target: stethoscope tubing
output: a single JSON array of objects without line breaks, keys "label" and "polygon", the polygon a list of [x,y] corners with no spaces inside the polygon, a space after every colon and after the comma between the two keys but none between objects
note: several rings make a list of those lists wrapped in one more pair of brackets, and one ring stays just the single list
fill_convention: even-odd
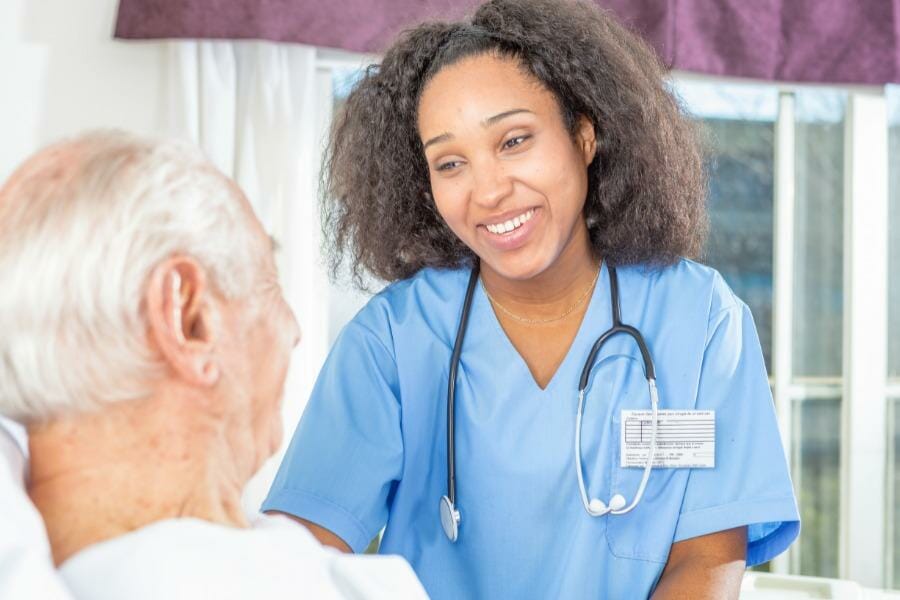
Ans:
[{"label": "stethoscope tubing", "polygon": [[447,401],[447,442],[448,470],[447,480],[448,497],[452,505],[456,504],[455,461],[455,391],[458,369],[463,342],[467,328],[471,305],[480,270],[480,265],[477,259],[471,271],[453,350],[450,364]]},{"label": "stethoscope tubing", "polygon": [[586,491],[581,460],[581,432],[583,417],[583,410],[585,393],[583,389],[579,393],[579,399],[575,430],[575,446],[574,451],[578,486],[583,505],[587,513],[594,517],[599,517],[606,514],[623,515],[632,511],[639,503],[647,486],[654,462],[657,446],[658,404],[658,395],[655,380],[649,379],[648,384],[651,401],[652,412],[651,421],[651,431],[649,447],[649,455],[644,467],[641,481],[633,499],[629,505],[621,509],[614,509],[606,505],[600,510],[594,510],[591,506]]},{"label": "stethoscope tubing", "polygon": [[[589,515],[596,517],[608,514],[623,515],[633,510],[639,503],[646,488],[655,458],[657,443],[658,409],[658,393],[654,366],[650,352],[640,331],[633,327],[622,323],[619,300],[617,272],[611,265],[608,269],[612,310],[612,327],[601,335],[594,343],[582,369],[578,387],[579,397],[575,430],[575,459],[579,490],[584,507]],[[603,505],[601,510],[593,510],[587,495],[581,461],[581,435],[585,394],[597,354],[609,339],[620,334],[628,335],[636,342],[642,355],[651,401],[652,416],[651,435],[648,456],[639,486],[631,503],[621,508]],[[461,352],[480,269],[477,260],[470,274],[450,363],[447,400],[447,496],[441,497],[441,522],[447,536],[453,543],[457,539],[460,514],[456,508],[455,433],[455,391]]]}]

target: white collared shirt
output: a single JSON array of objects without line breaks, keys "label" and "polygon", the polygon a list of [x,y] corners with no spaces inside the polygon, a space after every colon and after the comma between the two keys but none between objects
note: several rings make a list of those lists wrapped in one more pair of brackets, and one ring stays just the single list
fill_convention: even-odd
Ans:
[{"label": "white collared shirt", "polygon": [[306,528],[283,516],[261,515],[251,529],[238,529],[191,518],[165,520],[113,539],[90,546],[71,557],[59,569],[74,596],[82,600],[138,600],[215,598],[219,600],[257,599],[262,600],[309,598],[317,599],[395,600],[428,598],[406,561],[398,557],[349,555],[321,546]]},{"label": "white collared shirt", "polygon": [[21,599],[61,600],[71,598],[54,567],[46,532],[42,519],[28,497],[25,488],[27,465],[27,444],[24,428],[0,416],[0,598]]}]

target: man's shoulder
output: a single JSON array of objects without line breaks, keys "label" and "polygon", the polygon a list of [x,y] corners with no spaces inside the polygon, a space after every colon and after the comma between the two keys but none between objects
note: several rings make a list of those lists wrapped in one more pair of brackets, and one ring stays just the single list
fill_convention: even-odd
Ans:
[{"label": "man's shoulder", "polygon": [[303,528],[270,527],[245,530],[223,526],[195,519],[173,519],[159,522],[122,536],[84,549],[61,566],[60,571],[76,597],[101,600],[126,597],[138,600],[154,598],[195,598],[199,597],[238,598],[246,597],[273,598],[287,597],[287,589],[279,584],[303,581],[305,585],[324,579],[323,551]]},{"label": "man's shoulder", "polygon": [[[361,582],[359,598],[387,598],[385,582],[371,581],[370,567],[365,559],[345,556],[321,546],[305,528],[286,517],[261,517],[250,529],[233,528],[194,519],[174,519],[160,522],[118,538],[87,548],[62,565],[61,572],[76,597],[89,600],[102,600],[125,597],[140,600],[155,598],[183,599],[203,597],[226,599],[257,598],[265,600],[297,597],[299,589],[304,596],[326,599],[344,597],[343,590],[356,588]],[[386,570],[390,583],[403,589],[412,575],[408,567],[403,563],[408,573],[390,564]]]}]

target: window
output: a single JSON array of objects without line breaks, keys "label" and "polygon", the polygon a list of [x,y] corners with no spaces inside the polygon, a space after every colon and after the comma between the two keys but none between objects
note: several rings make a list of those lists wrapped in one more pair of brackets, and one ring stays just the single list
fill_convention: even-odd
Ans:
[{"label": "window", "polygon": [[[351,282],[349,276],[346,272],[341,274],[338,281],[332,284],[329,289],[330,305],[328,330],[329,334],[328,344],[330,348],[343,327],[368,300],[369,294],[356,289]],[[343,106],[345,101],[353,86],[363,73],[362,66],[358,64],[339,64],[330,69],[331,93],[331,115],[336,114]]]},{"label": "window", "polygon": [[831,90],[806,89],[795,92],[795,171],[794,256],[792,390],[792,474],[798,494],[802,522],[801,535],[791,554],[791,572],[807,575],[838,577],[839,529],[836,525],[840,511],[840,455],[843,328],[843,173],[845,94]]},{"label": "window", "polygon": [[680,80],[675,82],[675,91],[683,100],[688,111],[702,122],[707,154],[709,189],[710,233],[704,260],[720,272],[738,296],[748,304],[755,319],[768,371],[772,371],[773,256],[774,214],[773,210],[775,158],[774,141],[778,94],[774,87],[753,85],[723,85],[702,81]]},{"label": "window", "polygon": [[[839,514],[843,292],[843,172],[845,92],[820,88],[784,91],[773,85],[725,83],[713,79],[684,76],[675,79],[674,87],[688,109],[703,125],[708,145],[709,199],[711,230],[704,261],[720,271],[732,288],[751,308],[772,380],[781,409],[778,413],[792,424],[786,435],[803,524],[800,541],[791,549],[789,562],[776,570],[831,577],[838,576],[838,529],[834,524]],[[775,330],[776,292],[781,298],[788,334],[777,344]],[[794,275],[785,281],[787,289],[776,290],[776,271],[786,265]],[[790,169],[790,182],[776,180],[778,166]],[[789,226],[776,233],[778,218]],[[789,355],[789,360],[774,360],[778,352]]]},{"label": "window", "polygon": [[887,387],[888,419],[888,500],[887,505],[889,529],[887,548],[888,586],[900,590],[900,459],[900,372],[900,167],[900,86],[889,86],[887,92],[889,123],[889,179],[888,298],[888,379]]},{"label": "window", "polygon": [[[889,300],[888,373],[893,386],[900,385],[900,86],[888,86],[887,93],[889,116],[889,198],[890,205],[889,236]],[[895,396],[900,396],[900,390],[895,388],[890,392]]]}]

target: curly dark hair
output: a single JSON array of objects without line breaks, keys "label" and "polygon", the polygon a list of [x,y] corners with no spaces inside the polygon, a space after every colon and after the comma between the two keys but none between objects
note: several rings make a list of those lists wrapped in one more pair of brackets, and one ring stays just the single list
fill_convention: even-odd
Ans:
[{"label": "curly dark hair", "polygon": [[517,60],[522,68],[555,95],[565,124],[574,137],[580,115],[593,122],[598,142],[597,156],[588,168],[588,188],[584,212],[595,254],[611,263],[662,266],[699,255],[707,232],[706,183],[698,132],[664,82],[665,71],[654,51],[602,9],[584,0],[489,0],[466,21],[426,23],[404,32],[385,54],[380,64],[369,66],[335,119],[323,166],[322,205],[325,248],[334,277],[346,259],[358,286],[367,272],[389,282],[410,277],[424,267],[457,267],[472,261],[475,255],[452,233],[439,214],[430,193],[429,172],[417,126],[418,105],[423,88],[438,71],[465,58],[488,53]]}]

